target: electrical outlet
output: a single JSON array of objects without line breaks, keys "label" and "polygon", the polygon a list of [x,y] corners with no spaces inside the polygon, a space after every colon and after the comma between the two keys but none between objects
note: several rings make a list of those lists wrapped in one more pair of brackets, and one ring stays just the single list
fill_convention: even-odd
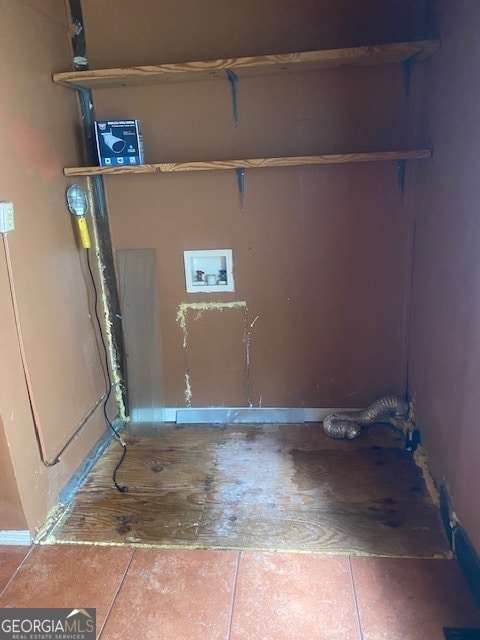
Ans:
[{"label": "electrical outlet", "polygon": [[14,230],[14,206],[12,202],[4,202],[3,200],[0,204],[0,233],[5,233]]}]

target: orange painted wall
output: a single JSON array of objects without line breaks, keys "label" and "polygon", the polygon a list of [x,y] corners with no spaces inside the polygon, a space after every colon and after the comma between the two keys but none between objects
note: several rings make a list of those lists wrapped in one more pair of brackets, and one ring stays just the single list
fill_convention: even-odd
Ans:
[{"label": "orange painted wall", "polygon": [[[117,249],[152,248],[157,251],[159,303],[166,405],[183,407],[191,399],[192,406],[226,405],[342,407],[364,406],[382,394],[405,392],[407,307],[412,226],[397,185],[397,166],[393,163],[358,166],[289,168],[246,171],[245,210],[242,214],[234,171],[154,176],[112,176],[105,179],[114,244]],[[240,125],[234,128],[230,88],[227,80],[95,91],[96,118],[137,118],[142,122],[147,162],[180,161],[345,152],[403,148],[420,141],[410,141],[407,108],[400,65],[241,79],[238,96]],[[425,2],[270,0],[243,2],[212,0],[205,2],[83,0],[89,62],[92,68],[230,57],[412,39],[424,35]],[[215,295],[185,293],[183,250],[233,248],[236,292]],[[195,302],[243,302],[247,311],[227,314],[215,309],[186,317],[187,347],[177,316],[180,305]]]},{"label": "orange painted wall", "polygon": [[81,0],[85,22],[90,68],[96,68],[213,59],[223,57],[253,55],[400,41],[422,38],[424,34],[426,2],[422,0],[288,0],[244,0],[240,3],[230,0],[159,0],[101,0]]},{"label": "orange painted wall", "polygon": [[[10,514],[0,513],[0,528],[23,527],[25,522],[32,532],[45,521],[48,513],[57,503],[59,492],[105,430],[100,410],[96,411],[56,466],[47,469],[40,460],[23,368],[25,364],[31,383],[33,403],[44,435],[48,457],[52,460],[65,442],[98,402],[103,392],[104,382],[90,308],[91,292],[84,260],[77,245],[74,228],[65,203],[66,180],[63,176],[63,166],[82,161],[76,95],[51,83],[51,72],[72,67],[68,28],[63,0],[6,0],[2,3],[0,75],[4,84],[0,108],[0,199],[13,202],[15,207],[15,230],[6,236],[12,271],[7,271],[7,253],[0,237],[0,289],[2,304],[0,340],[0,427],[2,431],[2,460],[8,447],[12,469],[5,471],[12,509]],[[12,282],[15,290],[19,324],[14,316],[11,289]],[[18,340],[19,331],[24,343],[25,357],[22,361]]]},{"label": "orange painted wall", "polygon": [[418,420],[437,481],[447,486],[454,503],[454,510],[480,553],[480,512],[478,508],[480,480],[480,395],[478,389],[480,374],[480,302],[479,291],[480,273],[479,160],[480,132],[478,124],[480,97],[480,82],[478,77],[480,8],[477,3],[463,0],[454,3],[438,0],[433,3],[442,41],[441,50],[427,63],[424,88],[423,128],[434,149],[432,162],[417,166],[415,183],[416,229],[410,359],[410,391],[416,401]]},{"label": "orange painted wall", "polygon": [[[244,354],[237,335],[248,327],[252,359],[248,393],[238,369],[239,354],[232,361],[238,380],[227,388],[229,401],[275,404],[362,404],[383,391],[402,391],[404,383],[408,264],[412,227],[410,214],[400,202],[393,166],[368,166],[266,170],[247,174],[246,212],[240,213],[233,176],[224,174],[107,179],[107,190],[117,248],[157,248],[168,403],[184,404],[182,335],[175,317],[179,303],[200,300],[183,292],[182,249],[234,245],[238,292],[220,296],[219,301],[246,300],[248,313],[244,318],[232,312],[232,353]],[[71,58],[63,0],[5,0],[2,5],[0,74],[5,82],[1,105],[0,198],[15,202],[16,230],[8,236],[13,279],[9,278],[3,247],[0,252],[0,386],[0,458],[2,478],[0,529],[37,529],[57,501],[59,492],[105,429],[96,411],[58,465],[48,470],[39,460],[10,290],[13,281],[33,394],[51,453],[101,397],[103,383],[88,305],[89,288],[71,222],[65,211],[63,166],[81,164],[77,103],[72,91],[51,85],[50,73],[70,68]],[[470,0],[435,0],[443,48],[427,65],[421,141],[434,145],[434,160],[416,165],[414,187],[416,230],[410,350],[410,391],[416,401],[419,422],[436,477],[450,488],[457,515],[480,550],[478,499],[480,441],[478,427],[478,308],[477,123],[479,85],[477,75],[479,12]],[[260,146],[266,155],[375,148],[406,142],[403,132],[409,130],[398,70],[380,69],[301,75],[280,85],[256,79],[242,84],[240,98],[241,128],[232,131],[229,88],[212,82],[203,86],[97,93],[99,115],[140,117],[146,124],[146,149],[152,160],[203,159],[205,154],[252,155]],[[183,2],[147,0],[83,0],[92,68],[354,45],[424,37],[424,2],[369,0],[267,0],[238,3],[216,0]],[[190,313],[193,368],[199,372],[193,400],[201,405],[213,390],[203,383],[216,372],[202,370],[204,340],[216,341],[212,353],[223,353],[219,318]]]}]

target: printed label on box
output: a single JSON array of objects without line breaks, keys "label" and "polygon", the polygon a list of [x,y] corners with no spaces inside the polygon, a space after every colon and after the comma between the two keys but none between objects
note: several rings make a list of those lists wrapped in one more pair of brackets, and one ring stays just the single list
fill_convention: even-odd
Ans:
[{"label": "printed label on box", "polygon": [[128,164],[132,165],[144,163],[143,142],[139,120],[119,120],[115,121],[95,121],[95,131],[98,157],[100,166],[115,166]]}]

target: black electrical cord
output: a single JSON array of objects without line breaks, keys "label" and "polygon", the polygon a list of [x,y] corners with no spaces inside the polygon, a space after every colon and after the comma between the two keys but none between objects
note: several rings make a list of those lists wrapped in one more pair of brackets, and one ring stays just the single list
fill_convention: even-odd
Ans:
[{"label": "black electrical cord", "polygon": [[117,473],[125,458],[127,451],[127,446],[120,434],[115,428],[108,416],[107,407],[112,391],[112,382],[110,374],[108,353],[103,333],[102,324],[98,312],[98,293],[96,284],[90,261],[90,253],[88,247],[86,250],[88,270],[90,275],[94,292],[94,311],[104,352],[106,376],[107,385],[105,399],[103,403],[103,410],[105,421],[112,431],[120,443],[123,449],[121,457],[113,472],[113,482],[118,491],[122,493],[128,492],[128,486],[118,485],[116,478]]}]

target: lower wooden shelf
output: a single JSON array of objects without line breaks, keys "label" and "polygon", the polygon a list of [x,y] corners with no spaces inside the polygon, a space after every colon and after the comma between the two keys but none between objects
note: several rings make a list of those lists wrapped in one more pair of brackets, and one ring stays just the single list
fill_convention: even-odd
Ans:
[{"label": "lower wooden shelf", "polygon": [[419,149],[417,150],[409,150],[340,154],[301,156],[293,156],[270,158],[238,159],[228,160],[204,161],[116,166],[108,167],[104,166],[74,167],[64,169],[64,175],[73,176],[108,175],[146,173],[169,173],[173,172],[245,169],[306,165],[322,165],[365,162],[378,162],[421,159],[430,158],[433,153],[428,149]]}]

